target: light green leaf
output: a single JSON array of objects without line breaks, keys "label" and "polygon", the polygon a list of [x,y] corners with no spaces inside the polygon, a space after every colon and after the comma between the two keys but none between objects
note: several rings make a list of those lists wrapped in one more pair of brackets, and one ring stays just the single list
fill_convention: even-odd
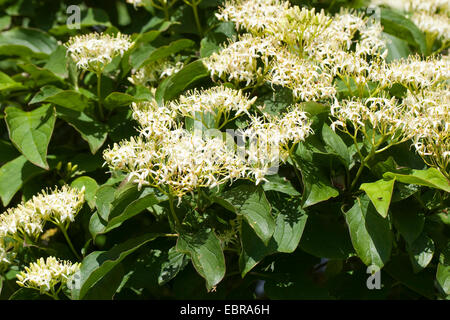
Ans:
[{"label": "light green leaf", "polygon": [[23,87],[22,84],[15,81],[6,74],[2,72],[0,72],[0,91],[21,88]]},{"label": "light green leaf", "polygon": [[446,179],[446,177],[435,168],[430,168],[426,170],[404,170],[405,173],[397,173],[387,172],[382,176],[389,179],[396,178],[396,180],[402,183],[409,184],[413,184],[420,185],[443,190],[450,193],[450,181]]},{"label": "light green leaf", "polygon": [[195,234],[180,234],[177,243],[177,251],[190,255],[194,266],[197,271],[206,281],[208,290],[212,289],[215,286],[222,280],[225,274],[225,260],[219,239],[217,237],[212,230],[208,229],[209,230],[202,230]]},{"label": "light green leaf", "polygon": [[9,107],[5,109],[6,117],[6,121],[8,128],[9,135],[11,140],[21,153],[31,162],[36,165],[45,169],[48,169],[47,156],[47,150],[54,128],[56,118],[54,108],[49,105],[45,105],[30,112],[26,112],[14,107]]},{"label": "light green leaf", "polygon": [[51,54],[57,48],[57,41],[46,33],[37,29],[15,28],[10,30],[0,33],[0,55],[9,55],[27,57],[33,56],[39,58],[44,58]]},{"label": "light green leaf", "polygon": [[368,197],[364,196],[356,199],[354,205],[345,215],[350,232],[352,243],[358,255],[367,266],[375,265],[381,269],[390,258],[392,246],[392,236],[388,220],[381,217],[376,211]]},{"label": "light green leaf", "polygon": [[433,240],[423,233],[408,247],[410,258],[414,272],[417,273],[428,266],[431,261],[433,257],[435,248]]},{"label": "light green leaf", "polygon": [[[447,261],[450,257],[448,257],[448,248],[446,252],[441,253],[440,257],[440,261],[437,268],[436,277],[438,284],[442,290],[446,295],[450,295],[450,266],[449,261]],[[447,258],[446,260],[446,256],[447,254]]]},{"label": "light green leaf", "polygon": [[[103,199],[99,198],[101,195],[97,195],[97,206],[100,202],[105,209],[100,209],[97,210],[103,210],[100,216],[93,215],[90,222],[93,228],[90,228],[93,236],[100,234],[106,233],[120,226],[124,222],[144,211],[146,208],[161,202],[167,200],[167,197],[163,197],[157,196],[152,188],[147,188],[139,190],[135,185],[131,185],[114,198],[114,200],[108,206],[108,201],[111,195],[109,188],[102,187]],[[103,226],[97,221],[95,221],[101,217],[105,222]],[[109,210],[108,213],[104,210]]]},{"label": "light green leaf", "polygon": [[407,42],[393,35],[388,34],[383,32],[382,35],[383,37],[386,41],[386,46],[388,50],[388,54],[386,58],[386,62],[390,62],[404,58],[407,58],[410,54],[411,53]]},{"label": "light green leaf", "polygon": [[85,190],[85,198],[89,205],[92,209],[95,207],[95,196],[96,192],[99,187],[97,183],[93,178],[87,176],[83,176],[76,179],[71,183],[71,187],[81,190],[84,186]]},{"label": "light green leaf", "polygon": [[361,190],[365,191],[375,207],[378,213],[384,218],[386,218],[388,214],[388,211],[392,196],[395,182],[395,178],[390,180],[379,180],[375,182],[371,183],[363,183],[360,187]]}]

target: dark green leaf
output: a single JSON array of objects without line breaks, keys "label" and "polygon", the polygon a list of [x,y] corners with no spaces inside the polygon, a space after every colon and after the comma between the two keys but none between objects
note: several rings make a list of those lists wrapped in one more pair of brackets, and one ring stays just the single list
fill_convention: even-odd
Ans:
[{"label": "dark green leaf", "polygon": [[155,95],[156,100],[160,105],[163,101],[167,101],[178,95],[190,85],[199,80],[209,76],[209,72],[206,68],[201,60],[199,60],[189,64],[177,73],[167,78],[159,85]]},{"label": "dark green leaf", "polygon": [[86,141],[89,145],[92,154],[95,154],[98,150],[104,143],[107,137],[108,129],[104,124],[99,122],[82,112],[79,112],[65,108],[61,107],[56,108],[58,117],[64,120],[77,130],[81,135],[82,139]]},{"label": "dark green leaf", "polygon": [[388,220],[381,217],[376,211],[368,197],[365,196],[357,198],[353,207],[345,214],[353,246],[361,260],[368,266],[374,265],[381,269],[386,263],[390,257],[392,246],[392,236]]},{"label": "dark green leaf", "polygon": [[83,259],[80,270],[78,274],[79,278],[79,288],[77,285],[72,292],[72,298],[77,300],[79,299],[83,299],[90,289],[126,257],[148,242],[153,240],[160,236],[159,234],[150,234],[152,233],[133,238],[128,240],[115,246],[108,251],[97,251],[90,254]]},{"label": "dark green leaf", "polygon": [[33,177],[40,173],[44,172],[44,170],[31,164],[24,156],[19,156],[19,157],[7,163],[0,168],[0,197],[3,203],[3,206],[7,206],[13,197],[22,187],[24,183]]},{"label": "dark green leaf", "polygon": [[219,239],[217,237],[211,229],[204,229],[194,234],[181,234],[177,242],[177,251],[190,255],[194,266],[197,271],[206,281],[208,290],[212,289],[215,286],[222,280],[225,274],[225,260]]},{"label": "dark green leaf", "polygon": [[218,202],[223,205],[223,201],[228,202],[223,206],[230,209],[237,214],[242,215],[266,245],[274,233],[275,227],[275,223],[271,214],[271,207],[266,197],[262,188],[251,185],[241,185],[230,190],[224,192],[221,196]]}]

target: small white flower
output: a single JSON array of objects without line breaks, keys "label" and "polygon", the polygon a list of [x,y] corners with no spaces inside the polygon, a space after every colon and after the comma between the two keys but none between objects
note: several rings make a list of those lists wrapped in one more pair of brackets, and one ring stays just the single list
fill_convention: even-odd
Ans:
[{"label": "small white flower", "polygon": [[16,275],[17,279],[17,284],[23,287],[37,289],[42,293],[47,292],[53,292],[56,288],[57,285],[65,286],[70,278],[79,270],[81,264],[77,263],[73,264],[69,261],[61,261],[53,257],[48,257],[47,259],[41,258],[35,262],[30,264],[29,267],[25,267],[25,271],[20,272]]},{"label": "small white flower", "polygon": [[133,43],[128,35],[124,35],[119,32],[115,37],[108,34],[91,33],[84,35],[72,37],[65,45],[68,53],[76,63],[78,67],[90,71],[97,73],[102,72],[105,66],[111,62],[116,56],[121,56],[132,47]]}]

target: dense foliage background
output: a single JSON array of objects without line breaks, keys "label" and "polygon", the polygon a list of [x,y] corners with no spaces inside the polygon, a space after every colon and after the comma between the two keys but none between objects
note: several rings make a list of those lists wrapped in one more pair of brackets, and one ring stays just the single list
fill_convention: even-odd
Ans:
[{"label": "dense foliage background", "polygon": [[[172,229],[166,217],[170,207],[168,199],[151,188],[138,189],[135,184],[125,183],[125,173],[110,172],[101,154],[105,148],[137,134],[137,123],[132,117],[131,103],[153,99],[168,101],[189,89],[213,86],[209,72],[198,60],[219,50],[220,45],[237,34],[232,22],[219,21],[214,14],[222,2],[218,0],[199,0],[197,25],[192,6],[179,0],[170,9],[168,22],[163,11],[150,7],[135,7],[121,0],[88,1],[0,0],[0,212],[6,211],[45,189],[66,185],[85,189],[86,204],[67,231],[82,262],[80,286],[66,295],[71,298],[94,299],[394,299],[447,299],[450,292],[449,183],[443,174],[429,169],[407,141],[377,155],[361,169],[357,187],[348,188],[358,170],[358,155],[347,135],[330,130],[329,107],[323,104],[308,104],[315,134],[308,138],[297,155],[302,177],[299,181],[292,163],[284,163],[278,173],[259,185],[243,181],[223,186],[219,193],[205,195],[192,209],[188,199],[174,209],[185,224],[183,231]],[[121,58],[114,59],[103,73],[100,98],[97,93],[97,79],[95,73],[78,70],[63,45],[71,36],[93,32],[131,34],[136,45]],[[50,255],[77,262],[61,231],[49,225],[37,243],[23,245],[12,263],[0,268],[0,299],[48,299],[35,290],[20,288],[16,282],[16,274],[38,258]],[[405,16],[385,7],[381,12],[381,22],[390,41],[388,60],[392,61],[416,53],[426,56],[440,49],[443,43],[431,40]],[[156,92],[145,86],[134,85],[128,80],[134,69],[175,56],[185,64],[182,70],[155,84]],[[273,90],[264,86],[249,92],[272,113],[280,112],[293,101],[290,89]],[[366,8],[363,1],[317,0],[290,2],[334,14],[343,7]],[[359,184],[378,181],[387,175],[396,178],[388,191],[388,208],[376,210],[364,191],[371,196],[387,191],[385,186],[375,185],[372,192],[358,188]],[[237,240],[229,245],[225,238],[238,214],[269,228],[253,229],[241,219]],[[381,289],[369,290],[367,286],[367,265],[381,266]],[[70,4],[81,7],[81,29],[70,29],[66,24]],[[340,96],[352,96],[351,89],[342,83],[336,86]],[[103,102],[104,114],[95,109],[99,99]],[[264,281],[264,290],[255,290],[260,281]],[[403,88],[394,87],[397,96],[401,96]],[[377,212],[385,210],[385,218]]]}]

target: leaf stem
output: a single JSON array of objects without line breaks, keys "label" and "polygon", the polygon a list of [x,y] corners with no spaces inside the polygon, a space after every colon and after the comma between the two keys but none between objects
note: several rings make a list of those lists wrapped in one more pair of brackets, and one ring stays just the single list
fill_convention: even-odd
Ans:
[{"label": "leaf stem", "polygon": [[102,74],[103,73],[99,72],[97,74],[97,90],[98,104],[100,117],[102,121],[105,120],[103,108],[102,102],[101,91],[101,82]]},{"label": "leaf stem", "polygon": [[179,219],[176,214],[175,211],[173,204],[173,196],[171,192],[168,193],[169,199],[169,203],[170,211],[174,220],[176,229],[179,229],[177,228],[181,227],[181,223],[180,223]]},{"label": "leaf stem", "polygon": [[67,233],[67,231],[65,227],[63,225],[59,224],[58,224],[58,226],[62,232],[71,250],[74,254],[77,259],[80,260],[82,259],[76,251]]}]

